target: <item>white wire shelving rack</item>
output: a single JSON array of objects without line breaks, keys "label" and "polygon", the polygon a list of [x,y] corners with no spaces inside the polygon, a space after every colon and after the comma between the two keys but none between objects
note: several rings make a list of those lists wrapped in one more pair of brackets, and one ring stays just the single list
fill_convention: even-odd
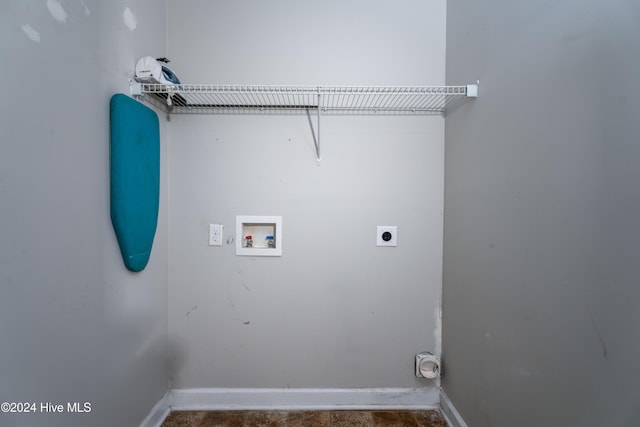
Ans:
[{"label": "white wire shelving rack", "polygon": [[132,79],[130,83],[130,94],[170,114],[306,114],[311,117],[312,112],[317,118],[314,140],[318,162],[320,158],[320,119],[322,115],[342,114],[431,115],[444,115],[447,107],[457,100],[477,98],[479,83],[459,86],[294,86],[272,85],[230,85],[188,84],[168,85],[151,82],[143,82]]}]

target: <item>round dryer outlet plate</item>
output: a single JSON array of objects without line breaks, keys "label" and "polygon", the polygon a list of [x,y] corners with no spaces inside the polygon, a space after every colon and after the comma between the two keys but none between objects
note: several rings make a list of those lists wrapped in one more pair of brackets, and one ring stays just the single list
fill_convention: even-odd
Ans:
[{"label": "round dryer outlet plate", "polygon": [[439,357],[434,355],[430,352],[423,352],[416,355],[416,369],[415,373],[416,377],[420,378],[433,379],[439,378],[440,374],[440,361]]},{"label": "round dryer outlet plate", "polygon": [[397,247],[397,226],[377,226],[376,246]]}]

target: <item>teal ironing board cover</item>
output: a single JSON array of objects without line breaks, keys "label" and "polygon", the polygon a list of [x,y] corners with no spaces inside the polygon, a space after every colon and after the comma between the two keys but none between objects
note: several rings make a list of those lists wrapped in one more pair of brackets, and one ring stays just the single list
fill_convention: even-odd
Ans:
[{"label": "teal ironing board cover", "polygon": [[116,94],[111,97],[110,108],[110,214],[125,265],[129,270],[137,272],[143,270],[149,261],[158,219],[160,174],[160,143],[159,122],[157,114],[152,110],[139,102],[124,94]]}]

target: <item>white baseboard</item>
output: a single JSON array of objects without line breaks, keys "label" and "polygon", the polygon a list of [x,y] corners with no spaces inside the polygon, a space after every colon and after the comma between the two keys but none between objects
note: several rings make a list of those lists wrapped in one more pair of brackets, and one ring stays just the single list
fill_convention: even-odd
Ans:
[{"label": "white baseboard", "polygon": [[466,423],[443,390],[440,390],[440,410],[447,422],[449,427],[468,427]]},{"label": "white baseboard", "polygon": [[360,409],[366,410],[377,409],[437,409],[439,405],[440,391],[436,386],[426,388],[385,388],[363,389],[254,389],[228,388],[178,389],[170,390],[170,405],[172,410],[226,410],[235,409],[258,410],[317,410]]},{"label": "white baseboard", "polygon": [[154,407],[139,427],[159,427],[171,410],[289,410],[412,410],[439,409],[450,427],[468,427],[445,393],[438,387],[427,387],[423,388],[381,388],[359,389],[284,389],[226,388],[170,389]]},{"label": "white baseboard", "polygon": [[150,412],[140,425],[140,427],[160,427],[165,418],[167,417],[171,410],[170,405],[170,391],[167,391],[163,397],[156,403]]}]

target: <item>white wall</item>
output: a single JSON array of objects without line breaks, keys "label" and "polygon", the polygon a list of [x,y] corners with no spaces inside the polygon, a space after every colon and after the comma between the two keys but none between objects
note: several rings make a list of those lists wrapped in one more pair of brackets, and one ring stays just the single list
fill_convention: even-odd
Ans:
[{"label": "white wall", "polygon": [[[167,389],[167,201],[166,148],[163,143],[162,188],[160,217],[154,247],[147,269],[135,275],[124,268],[109,217],[109,98],[116,92],[128,92],[128,80],[138,56],[165,53],[165,9],[163,3],[85,0],[81,2],[36,1],[4,2],[0,5],[0,51],[3,100],[0,104],[0,303],[0,402],[37,402],[38,414],[0,414],[0,426],[137,426]],[[40,401],[64,405],[68,402],[90,402],[92,412],[83,414],[40,414]],[[126,25],[122,16],[127,6],[137,19],[133,30]]]},{"label": "white wall", "polygon": [[[441,289],[444,122],[438,117],[397,117],[329,116],[322,121],[322,163],[317,166],[309,124],[305,115],[172,116],[169,132],[170,180],[170,215],[169,319],[172,365],[172,387],[415,387],[433,384],[414,379],[413,354],[425,350],[438,350],[440,332],[436,321]],[[246,1],[169,1],[169,54],[174,69],[185,82],[231,84],[340,84],[423,85],[444,84],[444,3],[433,1],[370,2]],[[283,257],[276,258],[235,257],[235,215],[283,215],[284,231]],[[398,248],[375,248],[376,225],[398,225]],[[225,225],[224,247],[207,247],[208,223],[221,223]]]},{"label": "white wall", "polygon": [[480,78],[480,97],[447,117],[445,204],[443,339],[446,372],[443,387],[470,426],[628,426],[638,424],[640,336],[638,302],[640,298],[639,230],[640,134],[638,101],[640,66],[640,5],[634,0],[596,1],[571,0],[526,2],[449,0],[447,14],[447,79],[451,82]]}]

